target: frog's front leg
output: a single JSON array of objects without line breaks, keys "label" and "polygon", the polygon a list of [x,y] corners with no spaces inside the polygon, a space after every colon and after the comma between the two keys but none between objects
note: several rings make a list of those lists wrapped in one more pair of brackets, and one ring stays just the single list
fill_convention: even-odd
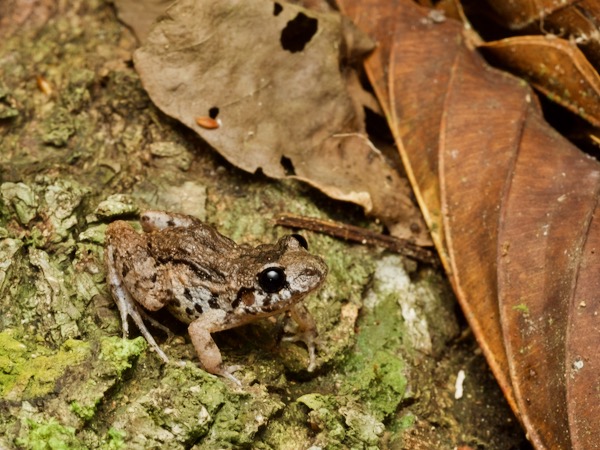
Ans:
[{"label": "frog's front leg", "polygon": [[228,328],[226,317],[223,312],[216,311],[202,316],[190,324],[188,330],[191,340],[202,365],[207,372],[225,377],[239,385],[241,385],[240,381],[231,374],[240,368],[238,366],[224,366],[221,353],[218,347],[212,338],[211,333],[221,331]]},{"label": "frog's front leg", "polygon": [[314,319],[306,307],[301,301],[290,308],[290,314],[292,318],[298,325],[298,331],[296,335],[283,337],[283,340],[295,342],[299,341],[304,342],[307,347],[309,355],[309,365],[307,369],[308,372],[312,372],[316,366],[316,346],[315,342],[318,334]]},{"label": "frog's front leg", "polygon": [[123,221],[117,221],[109,225],[106,232],[106,243],[105,258],[107,270],[107,281],[120,313],[124,337],[128,337],[128,318],[131,317],[149,344],[165,362],[169,361],[167,356],[160,348],[145,325],[138,309],[136,302],[151,311],[155,311],[163,307],[167,299],[167,290],[164,284],[163,267],[157,267],[155,261],[148,251],[145,238],[139,234],[127,223]]}]

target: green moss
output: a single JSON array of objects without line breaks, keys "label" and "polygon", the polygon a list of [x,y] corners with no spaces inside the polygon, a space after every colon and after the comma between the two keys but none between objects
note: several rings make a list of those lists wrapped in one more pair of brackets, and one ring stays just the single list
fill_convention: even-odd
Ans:
[{"label": "green moss", "polygon": [[528,315],[530,311],[528,306],[524,303],[521,303],[512,307],[513,310],[520,312],[526,315]]},{"label": "green moss", "polygon": [[334,449],[377,449],[379,441],[385,429],[384,425],[370,414],[365,412],[359,404],[350,402],[342,405],[346,400],[342,397],[337,397],[332,395],[308,394],[301,397],[296,400],[309,408],[308,419],[312,429],[319,430],[316,440],[316,445]]},{"label": "green moss", "polygon": [[67,369],[81,363],[89,353],[89,344],[73,339],[68,339],[58,351],[53,351],[40,345],[26,344],[20,341],[12,330],[6,330],[0,334],[0,396],[5,399],[12,400],[30,399],[43,396],[53,391],[57,382]]},{"label": "green moss", "polygon": [[391,423],[388,430],[390,434],[389,439],[389,448],[406,448],[402,445],[403,441],[403,435],[405,431],[415,426],[417,418],[413,413],[409,412],[395,419]]},{"label": "green moss", "polygon": [[398,420],[396,422],[398,428],[402,429],[406,429],[411,427],[415,424],[416,420],[416,417],[411,413],[407,413]]},{"label": "green moss", "polygon": [[24,225],[28,224],[37,214],[38,203],[38,199],[34,191],[26,183],[18,183],[7,182],[0,184],[0,194],[4,202],[12,207],[16,213],[20,223]]},{"label": "green moss", "polygon": [[146,341],[141,337],[134,340],[126,340],[116,337],[101,337],[99,345],[100,351],[99,357],[93,356],[83,365],[73,369],[74,381],[71,382],[69,391],[61,394],[61,401],[66,402],[69,410],[78,420],[81,424],[92,421],[96,417],[99,407],[105,399],[106,392],[113,388],[123,376],[123,372],[130,368],[133,363],[146,347]]},{"label": "green moss", "polygon": [[282,412],[282,414],[275,417],[270,420],[268,425],[261,434],[261,440],[256,440],[253,445],[255,449],[264,450],[270,449],[285,450],[298,450],[298,443],[306,443],[311,442],[313,433],[307,426],[307,406],[298,402],[291,402]]},{"label": "green moss", "polygon": [[76,112],[80,110],[88,104],[90,100],[90,94],[89,89],[95,80],[96,75],[94,71],[84,68],[80,69],[82,70],[73,71],[69,74],[70,79],[66,88],[61,93],[61,102],[69,112]]},{"label": "green moss", "polygon": [[132,216],[139,213],[139,209],[135,201],[131,196],[123,194],[114,194],[109,196],[104,200],[99,203],[94,212],[98,216],[102,218],[112,218],[122,216]]},{"label": "green moss", "polygon": [[101,340],[101,348],[100,359],[108,364],[116,373],[118,377],[126,370],[132,367],[132,363],[147,347],[147,342],[142,336],[131,340],[118,337],[103,337]]},{"label": "green moss", "polygon": [[[247,447],[252,444],[258,431],[276,413],[283,407],[282,403],[272,396],[262,387],[251,388],[253,394],[232,391],[225,382],[191,364],[187,364],[183,367],[167,366],[163,376],[155,388],[149,390],[137,400],[127,405],[123,411],[117,414],[118,419],[112,426],[126,433],[126,448],[147,448],[152,447],[167,448],[183,446],[206,449]],[[145,437],[143,442],[135,440],[140,435]]]},{"label": "green moss", "polygon": [[406,391],[407,381],[404,373],[406,368],[405,364],[401,358],[387,351],[377,351],[370,356],[360,353],[353,355],[347,380],[343,391],[349,395],[358,395],[377,419],[382,420],[394,413],[403,399]]},{"label": "green moss", "polygon": [[9,119],[17,117],[19,114],[19,110],[13,106],[17,106],[9,91],[3,83],[0,83],[0,119]]},{"label": "green moss", "polygon": [[306,405],[309,409],[308,419],[312,427],[320,430],[320,436],[316,439],[327,445],[327,448],[338,449],[344,448],[343,443],[346,436],[346,428],[343,417],[339,412],[339,405],[335,397],[331,395],[311,394],[307,394],[297,399],[298,402]]},{"label": "green moss", "polygon": [[[101,225],[87,227],[84,231],[79,234],[78,239],[81,242],[87,242],[96,245],[104,245],[106,232],[107,224],[99,224]],[[91,245],[89,248],[92,249]]]},{"label": "green moss", "polygon": [[340,412],[344,415],[345,422],[348,427],[348,440],[352,443],[352,447],[356,447],[359,443],[361,447],[376,450],[378,447],[379,440],[385,430],[385,426],[379,421],[369,414],[368,415],[352,405],[349,407],[340,408]]},{"label": "green moss", "polygon": [[101,450],[120,450],[126,448],[125,441],[126,434],[123,432],[111,427],[108,431],[106,437],[101,444],[100,447]]},{"label": "green moss", "polygon": [[57,147],[62,147],[66,145],[70,137],[74,135],[76,131],[76,126],[74,118],[68,110],[62,107],[55,107],[53,112],[47,117],[43,123],[43,130],[41,138],[44,143]]},{"label": "green moss", "polygon": [[377,294],[377,301],[372,308],[365,308],[365,313],[359,322],[359,332],[357,336],[355,350],[348,359],[345,369],[347,376],[344,380],[342,391],[351,396],[358,396],[369,408],[371,412],[378,420],[382,420],[394,413],[402,400],[406,391],[407,381],[405,374],[406,366],[402,355],[407,351],[404,344],[404,328],[400,309],[398,305],[398,292],[387,292],[380,290]]},{"label": "green moss", "polygon": [[26,422],[29,429],[26,437],[17,439],[17,444],[27,449],[34,450],[77,450],[85,448],[79,440],[75,436],[75,429],[71,427],[67,427],[60,424],[53,418],[46,422],[38,422],[31,420],[27,420]]},{"label": "green moss", "polygon": [[324,289],[333,295],[337,298],[346,300],[358,304],[360,303],[364,288],[368,283],[373,272],[374,268],[373,255],[364,247],[357,246],[349,249],[346,244],[339,240],[330,238],[323,236],[314,236],[312,248],[317,253],[326,258],[329,269],[327,281]]},{"label": "green moss", "polygon": [[89,421],[95,416],[96,410],[96,405],[90,406],[85,406],[76,401],[73,401],[70,406],[72,412],[80,418],[85,421]]}]

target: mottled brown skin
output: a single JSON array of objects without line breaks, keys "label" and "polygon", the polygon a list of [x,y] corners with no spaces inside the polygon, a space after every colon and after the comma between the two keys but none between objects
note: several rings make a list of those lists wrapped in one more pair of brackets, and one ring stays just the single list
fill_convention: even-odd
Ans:
[{"label": "mottled brown skin", "polygon": [[158,211],[145,211],[140,218],[144,234],[137,233],[127,222],[117,221],[109,225],[106,232],[106,252],[107,280],[121,314],[124,336],[128,335],[128,316],[132,318],[146,339],[164,361],[169,359],[156,343],[144,324],[137,303],[151,312],[166,307],[176,318],[189,325],[189,333],[201,363],[208,372],[224,376],[239,383],[231,374],[238,367],[225,367],[219,350],[210,334],[215,332],[235,327],[260,318],[289,310],[293,319],[299,324],[299,339],[307,344],[310,356],[309,370],[314,369],[316,328],[314,321],[300,300],[320,286],[327,274],[327,267],[322,259],[307,252],[304,239],[296,235],[286,236],[274,244],[261,245],[255,248],[237,244],[194,217]]}]

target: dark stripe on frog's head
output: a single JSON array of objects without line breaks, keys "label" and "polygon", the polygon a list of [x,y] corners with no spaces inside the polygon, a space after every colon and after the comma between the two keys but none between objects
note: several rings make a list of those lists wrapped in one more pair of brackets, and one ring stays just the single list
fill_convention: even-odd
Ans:
[{"label": "dark stripe on frog's head", "polygon": [[[247,305],[249,296],[250,297],[251,295],[253,299],[254,297],[254,289],[252,288],[248,288],[244,287],[240,289],[239,289],[236,296],[231,305],[233,309],[235,309],[239,307],[241,303],[244,303],[244,305]],[[252,303],[254,302],[253,300]]]},{"label": "dark stripe on frog's head", "polygon": [[176,258],[169,258],[169,260],[163,262],[171,262],[175,264],[181,264],[187,266],[199,279],[216,283],[225,283],[227,277],[221,271],[215,270],[211,270],[194,261],[188,259]]}]

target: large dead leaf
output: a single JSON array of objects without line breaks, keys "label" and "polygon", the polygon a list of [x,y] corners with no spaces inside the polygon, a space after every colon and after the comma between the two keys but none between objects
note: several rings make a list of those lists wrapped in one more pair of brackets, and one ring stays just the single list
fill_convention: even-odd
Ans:
[{"label": "large dead leaf", "polygon": [[551,38],[540,36],[523,36],[504,39],[484,44],[481,47],[498,65],[525,79],[551,99],[569,109],[594,125],[600,127],[600,77],[581,51],[572,43],[563,39]]},{"label": "large dead leaf", "polygon": [[515,79],[490,68],[463,38],[461,24],[451,21],[439,22],[408,0],[373,0],[358,2],[342,0],[343,9],[364,29],[379,40],[378,51],[366,61],[368,72],[389,119],[408,172],[461,305],[506,396],[527,429],[528,436],[537,448],[596,448],[600,440],[600,380],[598,369],[600,286],[598,271],[600,264],[600,234],[598,200],[600,193],[600,164],[581,152],[544,123],[531,90]]},{"label": "large dead leaf", "polygon": [[359,86],[346,64],[372,49],[372,42],[338,14],[316,13],[287,3],[266,1],[215,0],[209,1],[180,0],[171,6],[152,29],[145,44],[134,54],[135,63],[145,88],[157,106],[195,131],[233,164],[249,172],[263,171],[266,175],[277,178],[292,177],[308,182],[332,197],[362,205],[366,211],[380,218],[395,236],[428,242],[427,232],[419,213],[409,200],[408,185],[365,136],[363,107],[349,94],[348,85]]}]

